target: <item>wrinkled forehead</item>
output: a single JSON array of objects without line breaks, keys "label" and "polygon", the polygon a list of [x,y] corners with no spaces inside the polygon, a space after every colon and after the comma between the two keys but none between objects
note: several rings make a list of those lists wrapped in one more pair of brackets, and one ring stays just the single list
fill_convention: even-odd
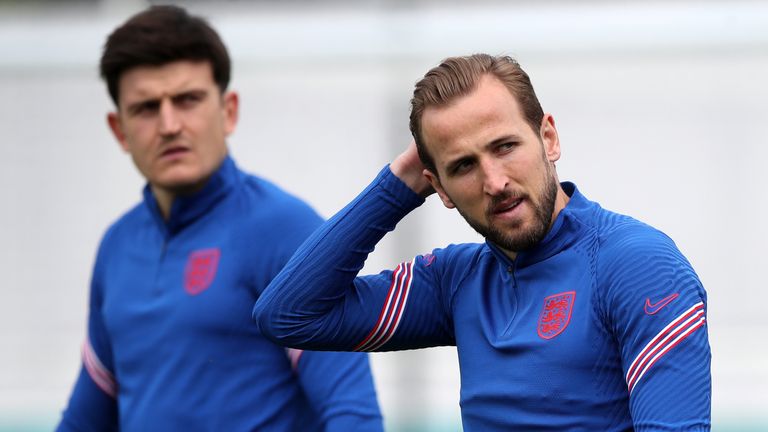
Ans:
[{"label": "wrinkled forehead", "polygon": [[159,98],[176,94],[195,89],[205,89],[216,86],[213,78],[212,69],[209,62],[177,61],[157,66],[149,65],[136,66],[126,71],[121,75],[118,84],[121,106],[141,100]]}]

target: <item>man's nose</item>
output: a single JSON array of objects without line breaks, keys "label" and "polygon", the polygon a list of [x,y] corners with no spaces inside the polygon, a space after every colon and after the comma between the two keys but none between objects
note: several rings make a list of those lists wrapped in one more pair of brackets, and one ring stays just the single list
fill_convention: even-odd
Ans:
[{"label": "man's nose", "polygon": [[167,136],[177,134],[181,128],[181,122],[178,113],[171,100],[164,99],[160,103],[159,113],[160,133]]},{"label": "man's nose", "polygon": [[496,196],[506,190],[509,182],[507,175],[500,162],[489,160],[481,163],[481,168],[483,175],[483,189],[485,193],[492,196]]}]

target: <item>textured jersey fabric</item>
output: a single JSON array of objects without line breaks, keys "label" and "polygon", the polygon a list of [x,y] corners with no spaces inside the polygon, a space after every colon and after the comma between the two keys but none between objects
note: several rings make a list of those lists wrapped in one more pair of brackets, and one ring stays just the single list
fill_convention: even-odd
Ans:
[{"label": "textured jersey fabric", "polygon": [[83,367],[58,430],[185,431],[382,431],[382,423],[366,353],[307,352],[283,348],[264,338],[250,318],[251,306],[296,248],[322,221],[310,207],[265,180],[241,172],[228,156],[200,193],[174,200],[168,222],[163,220],[149,187],[144,189],[144,200],[113,225],[102,240],[93,272],[87,340],[83,347]]},{"label": "textured jersey fabric", "polygon": [[254,316],[266,336],[295,347],[369,351],[384,351],[456,344],[460,366],[462,419],[465,431],[550,430],[612,431],[617,430],[656,431],[708,430],[710,426],[710,354],[706,326],[706,293],[691,266],[667,235],[632,218],[613,213],[586,199],[571,182],[561,184],[570,199],[541,243],[511,260],[492,244],[460,244],[438,249],[376,275],[355,277],[377,242],[423,200],[385,168],[368,188],[306,241],[255,304]]}]

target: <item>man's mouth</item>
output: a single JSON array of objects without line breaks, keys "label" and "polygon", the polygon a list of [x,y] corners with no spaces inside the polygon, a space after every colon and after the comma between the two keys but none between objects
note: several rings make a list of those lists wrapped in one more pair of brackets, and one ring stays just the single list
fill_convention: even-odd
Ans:
[{"label": "man's mouth", "polygon": [[523,198],[516,198],[514,199],[506,199],[499,203],[493,206],[491,214],[496,215],[508,212],[513,210],[519,206],[523,202]]},{"label": "man's mouth", "polygon": [[171,147],[166,149],[162,152],[160,156],[164,158],[165,157],[171,157],[179,155],[185,153],[189,151],[187,148],[183,147]]}]

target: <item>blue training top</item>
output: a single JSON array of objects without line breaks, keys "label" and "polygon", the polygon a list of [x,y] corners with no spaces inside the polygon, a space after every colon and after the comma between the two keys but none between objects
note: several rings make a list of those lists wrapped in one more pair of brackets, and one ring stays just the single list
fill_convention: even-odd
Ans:
[{"label": "blue training top", "polygon": [[164,221],[149,187],[144,189],[144,201],[121,218],[107,232],[99,249],[92,280],[87,340],[83,349],[83,367],[58,430],[185,431],[382,431],[382,422],[366,353],[317,353],[283,348],[264,338],[250,318],[252,304],[302,241],[323,221],[305,204],[262,179],[244,174],[228,156],[201,192],[174,200],[168,221]]},{"label": "blue training top", "polygon": [[571,182],[562,185],[570,200],[544,239],[535,247],[519,253],[513,262],[493,244],[459,244],[436,250],[377,275],[355,277],[375,245],[398,221],[424,201],[386,168],[364,192],[318,230],[302,246],[257,301],[253,313],[265,335],[287,345],[312,349],[383,351],[456,344],[461,372],[461,409],[465,431],[552,430],[612,431],[617,430],[655,431],[708,430],[710,426],[710,353],[705,322],[706,293],[689,263],[665,234],[629,217],[613,213],[586,199]]}]

